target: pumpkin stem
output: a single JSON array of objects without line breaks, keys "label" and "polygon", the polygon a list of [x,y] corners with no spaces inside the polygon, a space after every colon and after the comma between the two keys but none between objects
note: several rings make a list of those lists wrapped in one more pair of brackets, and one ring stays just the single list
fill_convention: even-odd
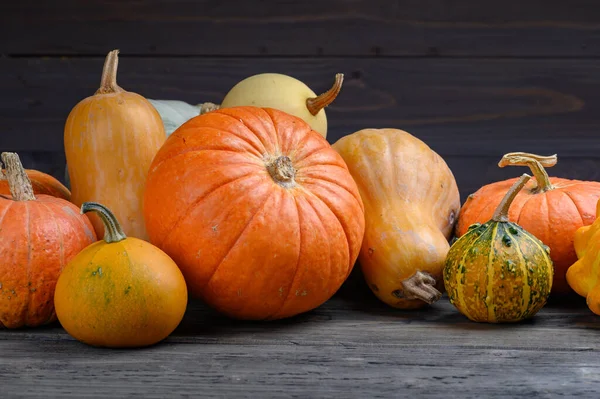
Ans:
[{"label": "pumpkin stem", "polygon": [[428,304],[432,304],[441,298],[442,293],[435,288],[436,282],[434,278],[430,274],[418,271],[407,279],[402,282],[403,290],[397,290],[393,293],[395,296],[407,299],[420,299]]},{"label": "pumpkin stem", "polygon": [[207,102],[203,103],[198,105],[198,106],[200,109],[200,115],[216,110],[220,109],[220,105],[212,103],[213,102]]},{"label": "pumpkin stem", "polygon": [[319,111],[332,103],[338,95],[341,89],[344,75],[341,73],[335,74],[335,80],[333,86],[327,91],[316,97],[312,98],[308,98],[306,101],[306,105],[309,111],[313,115],[317,115]]},{"label": "pumpkin stem", "polygon": [[105,60],[101,79],[101,83],[99,88],[95,94],[106,94],[122,92],[125,91],[117,84],[117,80],[118,58],[119,50],[111,50],[108,54]]},{"label": "pumpkin stem", "polygon": [[1,154],[2,162],[4,163],[6,170],[2,172],[8,182],[9,187],[13,200],[18,201],[27,201],[36,200],[30,179],[22,165],[18,154],[9,152],[4,152]]},{"label": "pumpkin stem", "polygon": [[293,165],[291,159],[287,156],[280,156],[269,162],[267,162],[266,167],[271,176],[276,183],[284,187],[289,188],[293,187],[295,183],[294,177],[295,179],[296,170]]},{"label": "pumpkin stem", "polygon": [[496,222],[509,222],[508,213],[509,209],[514,199],[520,191],[525,185],[531,177],[527,174],[523,174],[518,181],[516,181],[513,185],[507,192],[501,201],[496,209],[494,214],[492,220]]},{"label": "pumpkin stem", "polygon": [[108,243],[112,243],[121,241],[127,238],[120,225],[115,215],[105,206],[95,202],[84,202],[81,207],[81,215],[90,211],[97,212],[104,225],[105,234],[104,235],[104,241]]},{"label": "pumpkin stem", "polygon": [[502,168],[506,166],[528,166],[535,177],[537,182],[537,187],[532,191],[539,192],[545,192],[554,189],[545,168],[555,166],[557,162],[557,155],[543,156],[522,152],[512,152],[504,155],[498,164],[498,166]]}]

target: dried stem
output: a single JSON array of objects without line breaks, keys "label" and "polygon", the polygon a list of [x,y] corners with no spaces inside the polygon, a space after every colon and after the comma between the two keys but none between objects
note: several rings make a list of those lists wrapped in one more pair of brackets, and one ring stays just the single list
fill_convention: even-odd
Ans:
[{"label": "dried stem", "polygon": [[555,166],[557,162],[557,155],[543,156],[522,152],[512,152],[504,155],[498,164],[498,166],[502,168],[506,166],[528,166],[535,177],[537,182],[537,186],[533,191],[540,192],[545,192],[554,189],[545,168]]},{"label": "dried stem", "polygon": [[428,273],[418,271],[407,279],[402,282],[403,288],[401,292],[394,291],[395,295],[407,299],[418,299],[430,304],[434,303],[441,298],[442,293],[435,288],[436,280]]},{"label": "dried stem", "polygon": [[95,94],[107,94],[121,92],[125,91],[117,84],[117,80],[118,58],[119,50],[113,50],[109,52],[105,60],[101,79],[101,83],[99,88]]},{"label": "dried stem", "polygon": [[6,169],[5,174],[13,200],[18,201],[30,201],[36,199],[34,193],[31,182],[25,170],[22,165],[19,157],[16,153],[4,152],[1,157]]},{"label": "dried stem", "polygon": [[509,209],[514,199],[521,190],[529,180],[532,177],[524,173],[517,182],[516,181],[513,185],[507,192],[501,201],[496,209],[494,214],[491,220],[498,222],[508,222],[509,220],[508,215]]},{"label": "dried stem", "polygon": [[342,87],[343,79],[344,75],[341,73],[335,74],[335,81],[333,86],[329,90],[322,94],[316,97],[307,99],[306,101],[306,105],[309,111],[313,115],[317,115],[319,111],[331,104],[335,99],[338,95]]}]

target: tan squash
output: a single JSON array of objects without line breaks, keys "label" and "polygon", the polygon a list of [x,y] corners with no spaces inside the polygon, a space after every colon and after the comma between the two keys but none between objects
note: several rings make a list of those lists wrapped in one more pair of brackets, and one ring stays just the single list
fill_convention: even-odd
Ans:
[{"label": "tan squash", "polygon": [[334,144],[333,148],[341,154],[357,184],[364,204],[366,225],[364,239],[359,257],[359,262],[368,285],[378,298],[389,305],[399,308],[419,308],[440,298],[443,287],[442,273],[451,235],[460,207],[459,192],[453,174],[443,159],[420,140],[405,131],[394,129],[365,129],[344,137]]},{"label": "tan squash", "polygon": [[[66,122],[64,136],[64,144],[71,186],[71,201],[79,207],[85,202],[99,202],[111,209],[120,222],[126,235],[147,240],[147,235],[142,210],[142,203],[147,173],[153,158],[166,139],[166,135],[161,118],[155,108],[141,95],[126,91],[117,85],[116,79],[118,60],[118,49],[108,53],[105,63],[100,87],[93,96],[87,97],[76,105],[70,113]],[[97,215],[89,215],[99,238],[104,235],[104,227]]]}]

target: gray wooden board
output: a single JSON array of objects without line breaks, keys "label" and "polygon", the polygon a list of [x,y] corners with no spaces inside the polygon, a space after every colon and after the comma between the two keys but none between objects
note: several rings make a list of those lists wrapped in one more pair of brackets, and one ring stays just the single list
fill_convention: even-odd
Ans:
[{"label": "gray wooden board", "polygon": [[[178,99],[193,103],[208,101],[219,102],[236,82],[253,74],[268,71],[286,73],[301,79],[319,93],[329,87],[336,72],[346,73],[346,80],[340,96],[327,110],[330,127],[329,140],[333,142],[342,136],[367,127],[391,127],[404,129],[423,139],[443,155],[498,157],[509,151],[558,152],[560,156],[580,156],[597,157],[600,152],[597,111],[600,107],[600,60],[460,60],[402,59],[268,59],[128,58],[124,53],[120,63],[119,83],[125,88],[150,98]],[[64,123],[71,109],[82,99],[94,93],[98,86],[103,58],[77,59],[42,58],[0,59],[0,122],[3,131],[0,141],[0,148],[31,151],[62,151]]]},{"label": "gray wooden board", "polygon": [[22,55],[35,54],[42,55],[103,54],[115,46],[130,54],[211,55],[242,55],[259,56],[288,55],[327,56],[331,55],[428,56],[573,56],[596,57],[600,54],[600,11],[595,2],[590,0],[558,1],[536,0],[532,1],[508,0],[497,2],[471,0],[458,2],[431,0],[373,0],[241,1],[232,0],[227,2],[178,0],[170,1],[151,0],[147,1],[65,0],[48,2],[43,0],[25,0],[16,2],[3,2],[0,6],[0,54]]},{"label": "gray wooden board", "polygon": [[166,341],[150,348],[118,350],[92,348],[76,341],[57,325],[30,330],[0,331],[0,384],[3,398],[24,397],[254,397],[422,397],[501,398],[524,397],[576,397],[597,398],[600,393],[600,319],[587,309],[582,298],[549,304],[531,320],[513,325],[493,325],[472,323],[457,312],[444,298],[429,308],[417,311],[395,310],[377,301],[354,276],[335,297],[316,310],[290,319],[272,322],[245,322],[231,320],[217,314],[195,300],[191,301],[183,322]]}]

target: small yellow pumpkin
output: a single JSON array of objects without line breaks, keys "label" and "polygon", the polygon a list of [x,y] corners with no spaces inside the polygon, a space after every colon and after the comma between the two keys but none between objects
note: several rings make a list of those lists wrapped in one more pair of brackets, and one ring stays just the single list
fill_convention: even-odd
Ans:
[{"label": "small yellow pumpkin", "polygon": [[592,225],[582,227],[577,230],[574,237],[574,244],[578,260],[567,269],[566,279],[570,287],[579,295],[586,298],[587,304],[590,310],[596,315],[600,315],[600,201],[598,201],[596,208],[596,219]]},{"label": "small yellow pumpkin", "polygon": [[139,347],[155,344],[170,335],[182,320],[187,304],[187,288],[183,275],[173,260],[160,249],[145,241],[134,237],[126,237],[117,219],[109,209],[97,203],[87,202],[81,205],[81,214],[95,210],[104,224],[105,238],[87,247],[71,260],[62,272],[57,282],[54,299],[57,317],[64,329],[77,340],[93,346],[110,347]]},{"label": "small yellow pumpkin", "polygon": [[553,265],[549,255],[549,248],[534,236],[515,223],[509,222],[508,213],[511,203],[531,177],[525,173],[508,191],[498,206],[490,221],[483,224],[476,223],[470,226],[467,232],[454,243],[448,253],[444,270],[444,283],[451,303],[464,315],[473,321],[495,323],[516,322],[533,316],[544,306],[550,293],[553,279]]}]

